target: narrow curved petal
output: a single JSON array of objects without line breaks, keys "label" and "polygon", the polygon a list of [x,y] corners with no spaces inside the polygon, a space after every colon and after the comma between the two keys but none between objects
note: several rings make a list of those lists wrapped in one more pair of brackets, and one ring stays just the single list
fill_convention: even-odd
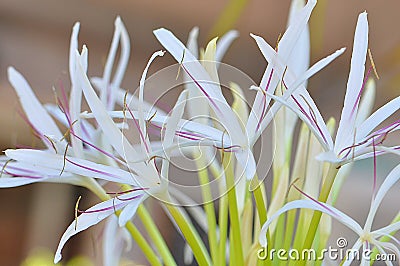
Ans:
[{"label": "narrow curved petal", "polygon": [[[363,246],[363,242],[359,239],[358,239],[351,249],[352,250],[357,250],[357,251]],[[350,266],[351,264],[354,260],[354,256],[353,255],[350,259],[346,259],[343,264],[343,266]]]},{"label": "narrow curved petal", "polygon": [[[66,230],[61,238],[55,254],[54,263],[58,263],[62,259],[61,251],[65,244],[71,237],[88,228],[99,223],[101,221],[113,214],[117,211],[123,208],[134,201],[140,201],[140,199],[143,195],[144,191],[134,191],[103,202],[99,203],[83,212],[77,219],[76,221],[72,222]],[[129,199],[131,200],[124,200]]]},{"label": "narrow curved petal", "polygon": [[138,111],[139,125],[141,133],[144,135],[144,139],[141,139],[142,146],[150,147],[149,140],[147,134],[147,130],[146,123],[144,117],[144,88],[148,70],[152,62],[159,56],[163,56],[165,52],[161,51],[156,51],[158,52],[153,53],[148,62],[142,74],[139,84],[139,100]]},{"label": "narrow curved petal", "polygon": [[[309,68],[310,60],[310,39],[309,28],[307,25],[303,30],[295,45],[294,46],[290,61],[288,63],[288,67],[292,70],[294,74],[298,77],[304,73]],[[295,19],[297,14],[301,11],[305,4],[305,0],[296,0],[292,1],[289,13],[288,25],[291,25]],[[305,87],[307,87],[307,80],[302,84]]]},{"label": "narrow curved petal", "polygon": [[[128,104],[129,108],[132,110],[137,110],[137,106],[139,105],[139,99],[134,95],[121,88],[117,87],[116,87],[111,84],[111,88],[113,92],[115,101],[118,105],[123,107],[126,104],[124,103]],[[156,106],[155,105],[148,102],[144,101],[143,105],[144,107],[143,109],[149,112],[153,112],[157,111],[157,113],[161,114],[166,115],[166,112]],[[99,77],[91,77],[90,80],[94,86],[96,90],[101,91],[102,86],[103,82],[103,79]],[[125,102],[125,98],[130,99],[128,103]]]},{"label": "narrow curved petal", "polygon": [[[71,88],[69,106],[69,111],[70,121],[68,121],[68,128],[70,127],[77,135],[82,136],[82,130],[81,125],[79,120],[79,115],[81,112],[82,90],[81,86],[78,81],[76,72],[78,71],[76,63],[76,59],[75,54],[77,50],[77,36],[79,28],[77,29],[74,27],[73,33],[71,38],[70,53],[70,62],[70,66]],[[72,135],[71,140],[72,147],[76,156],[82,158],[83,156],[83,144],[81,140]],[[88,51],[85,45],[79,58],[80,62],[83,67],[85,72],[87,72],[88,56]],[[67,119],[69,114],[66,114]],[[79,121],[76,124],[75,121]]]},{"label": "narrow curved petal", "polygon": [[341,151],[347,144],[353,140],[356,118],[360,99],[363,88],[364,73],[365,69],[366,56],[368,45],[368,28],[367,13],[365,11],[359,15],[355,32],[352,57],[349,76],[347,84],[347,88],[344,103],[336,137],[335,146],[335,152]]},{"label": "narrow curved petal", "polygon": [[[204,124],[208,124],[209,112],[209,107],[207,97],[203,95],[201,91],[197,88],[196,84],[192,81],[190,77],[187,73],[183,72],[183,77],[185,89],[188,90],[188,101],[191,102],[187,105],[189,117],[196,119],[197,122]],[[194,27],[189,34],[189,37],[187,43],[187,47],[190,52],[197,59],[199,59],[199,53],[197,41],[199,31],[199,27]]]},{"label": "narrow curved petal", "polygon": [[271,216],[262,227],[260,232],[259,241],[262,247],[266,247],[268,243],[267,242],[266,235],[269,225],[277,218],[283,213],[294,209],[303,208],[310,209],[322,212],[334,218],[341,223],[345,225],[359,235],[363,234],[362,233],[362,229],[359,224],[350,217],[332,206],[321,202],[316,202],[309,200],[297,200],[288,203]]},{"label": "narrow curved petal", "polygon": [[357,129],[357,140],[364,138],[370,133],[379,125],[394,113],[400,108],[400,96],[396,98],[387,103],[376,111],[361,124]]},{"label": "narrow curved petal", "polygon": [[240,125],[237,120],[235,115],[222,94],[220,86],[214,82],[212,80],[207,72],[196,59],[178,39],[168,30],[162,28],[154,31],[155,35],[160,42],[171,54],[177,62],[181,62],[186,72],[197,86],[208,99],[211,107],[213,109],[220,121],[227,130],[229,135],[235,144],[246,145],[247,139],[244,135]]},{"label": "narrow curved petal", "polygon": [[86,160],[73,157],[53,154],[45,151],[20,149],[16,150],[9,150],[11,149],[5,151],[6,155],[10,158],[23,163],[30,164],[33,170],[34,170],[35,165],[49,169],[46,171],[56,170],[54,174],[58,174],[58,175],[64,171],[78,175],[101,179],[109,181],[133,185],[136,186],[140,186],[139,178],[131,173],[123,170],[119,168],[95,163],[91,161]]},{"label": "narrow curved petal", "polygon": [[111,266],[119,266],[121,257],[124,251],[129,251],[132,245],[132,238],[126,228],[122,228],[118,226],[118,218],[112,214],[107,220],[106,225],[104,229],[103,241],[103,261],[104,265]]},{"label": "narrow curved petal", "polygon": [[[107,110],[113,109],[114,101],[114,93],[111,93],[109,90],[114,87],[120,87],[129,60],[130,48],[130,42],[128,34],[120,17],[117,17],[115,21],[115,29],[113,38],[106,64],[104,69],[103,78],[103,84],[101,94],[101,98],[102,102],[108,106]],[[114,64],[115,59],[118,46],[119,42],[121,45],[121,53],[115,74],[113,80],[110,82],[111,78],[112,69]],[[110,87],[110,83],[113,85]]]},{"label": "narrow curved petal", "polygon": [[400,177],[400,164],[393,169],[385,179],[372,202],[371,206],[365,225],[365,229],[370,232],[372,225],[372,223],[377,211],[380,204],[390,188],[393,187],[394,184],[399,181]]},{"label": "narrow curved petal", "polygon": [[198,59],[199,58],[198,53],[199,53],[198,49],[198,45],[197,38],[198,40],[199,28],[197,27],[195,27],[190,31],[187,43],[187,47],[189,51],[193,54],[194,57]]},{"label": "narrow curved petal", "polygon": [[[208,139],[212,141],[217,145],[227,147],[232,146],[232,143],[228,136],[221,131],[213,127],[199,123],[184,119],[180,119],[177,127],[181,129],[181,133],[185,132],[187,136],[197,137],[200,139]],[[165,124],[169,116],[160,114],[158,113],[147,113],[144,120],[149,121],[151,117],[151,123],[161,128]],[[108,112],[109,116],[113,118],[125,118],[123,111],[112,111]],[[93,118],[95,114],[91,113],[84,113],[80,115],[83,118]],[[136,118],[138,113],[136,111],[132,111],[132,113]],[[126,119],[131,119],[133,118],[127,115]],[[178,136],[184,137],[182,134]]]},{"label": "narrow curved petal", "polygon": [[[302,113],[301,108],[305,108],[306,111],[311,108],[315,121],[311,121],[311,118],[307,119],[309,124],[316,121],[314,128],[315,132],[318,131],[321,139],[326,138],[322,145],[327,149],[333,148],[333,142],[328,131],[321,115],[318,109],[309,95],[304,86],[300,85],[307,79],[327,65],[344,52],[343,48],[324,58],[315,64],[299,78],[297,78],[290,68],[285,70],[285,65],[284,60],[263,38],[253,35],[252,36],[256,41],[265,58],[269,63],[274,62],[274,75],[277,73],[281,73],[281,75],[285,72],[285,80],[288,84],[288,88],[283,95],[283,98],[292,104],[298,114]],[[261,122],[258,130],[254,135],[252,142],[254,142],[261,133],[268,125],[272,119],[274,114],[277,112],[284,102],[274,103],[266,117]],[[306,97],[307,102],[304,107],[303,105],[298,106],[291,97],[294,93],[301,94]],[[253,108],[246,126],[247,132],[251,135],[255,130],[250,130],[255,121],[251,122],[250,120],[253,114]],[[265,97],[266,103],[269,103],[269,97]],[[272,95],[273,93],[266,91],[267,95]],[[300,99],[296,98],[296,100],[303,101],[302,96]],[[315,127],[318,125],[319,129]]]},{"label": "narrow curved petal", "polygon": [[136,213],[137,209],[141,203],[145,200],[146,196],[143,195],[137,199],[133,200],[127,205],[124,208],[121,212],[119,217],[118,222],[119,226],[121,227],[125,226],[126,223],[132,219],[132,218]]},{"label": "narrow curved petal", "polygon": [[163,147],[166,148],[172,146],[176,130],[179,129],[178,124],[180,121],[183,115],[185,107],[187,95],[187,91],[183,91],[179,96],[174,108],[173,109],[171,113],[171,116],[167,119],[165,125],[164,123],[165,129],[165,133],[163,141]]},{"label": "narrow curved petal", "polygon": [[[14,88],[19,98],[22,107],[29,120],[32,125],[40,134],[48,136],[61,141],[63,135],[60,131],[55,123],[49,114],[36,97],[28,83],[24,77],[16,70],[12,67],[8,67],[8,77],[10,82]],[[45,142],[45,143],[51,149],[51,143]]]},{"label": "narrow curved petal", "polygon": [[[230,30],[221,37],[219,39],[217,43],[215,57],[215,61],[217,62],[221,62],[226,52],[231,45],[232,43],[239,35],[238,31],[234,30]],[[217,68],[219,65],[220,64],[217,64]]]},{"label": "narrow curved petal", "polygon": [[110,143],[121,157],[125,158],[130,168],[131,168],[141,176],[146,178],[141,178],[141,183],[144,187],[158,185],[159,181],[157,170],[149,164],[147,166],[144,162],[136,163],[130,163],[131,161],[135,161],[137,157],[140,157],[139,153],[134,149],[126,138],[112,120],[104,106],[94,91],[86,74],[83,70],[81,65],[79,63],[79,77],[81,81],[84,94],[87,102],[104,134],[110,141]]},{"label": "narrow curved petal", "polygon": [[[282,59],[283,64],[281,69],[276,69],[276,64],[275,59],[271,60],[268,60],[268,65],[264,73],[260,84],[260,88],[265,91],[274,94],[275,89],[281,78],[288,63],[288,61],[293,55],[293,50],[300,37],[306,28],[311,13],[317,1],[313,0],[314,1],[308,1],[306,6],[296,13],[291,19],[290,24],[279,42],[278,52]],[[263,115],[263,105],[268,106],[269,100],[259,92],[258,92],[252,107],[247,125],[246,126],[250,139],[254,139],[257,135],[256,133],[259,129],[259,122]],[[258,45],[262,53],[264,54],[264,52],[255,38]]]}]

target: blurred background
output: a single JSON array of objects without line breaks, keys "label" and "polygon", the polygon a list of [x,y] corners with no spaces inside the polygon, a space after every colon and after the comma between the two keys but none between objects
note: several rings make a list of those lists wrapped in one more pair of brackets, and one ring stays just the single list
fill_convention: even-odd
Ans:
[{"label": "blurred background", "polygon": [[[29,129],[17,113],[19,107],[17,97],[7,80],[6,71],[8,66],[13,66],[25,76],[42,102],[54,102],[52,87],[61,83],[68,84],[68,54],[70,34],[75,21],[81,21],[80,44],[86,44],[89,49],[89,75],[101,75],[114,29],[114,20],[117,15],[121,16],[130,35],[132,45],[131,58],[128,71],[123,83],[125,88],[136,88],[143,69],[151,53],[161,48],[151,31],[160,27],[170,28],[184,43],[193,25],[200,28],[199,42],[202,47],[213,37],[233,27],[240,32],[240,38],[235,41],[223,61],[244,71],[258,84],[265,69],[266,63],[249,33],[261,35],[271,44],[275,44],[280,33],[284,33],[290,1],[256,0],[226,1],[167,1],[157,0],[149,1],[39,0],[35,1],[21,0],[0,0],[0,146],[2,150],[20,144],[30,144],[33,138]],[[377,1],[373,0],[341,0],[331,1],[319,1],[311,19],[312,63],[341,47],[348,47],[346,53],[309,81],[309,90],[319,106],[324,117],[339,116],[345,90],[354,31],[358,14],[367,9],[370,26],[369,45],[381,78],[377,83],[377,108],[400,93],[400,17],[398,13],[400,2],[396,0]],[[0,190],[0,265],[19,265],[32,250],[41,247],[54,251],[62,233],[73,218],[74,205],[78,196],[84,192],[66,185],[40,184]],[[356,164],[354,172],[344,186],[338,205],[344,212],[351,213],[362,223],[368,211],[370,194],[364,192],[372,190],[372,170],[369,162]],[[82,253],[92,257],[96,256],[90,234],[85,232],[72,240],[65,251],[66,258]],[[397,185],[389,196],[379,218],[378,225],[387,224],[398,209],[400,198]],[[399,159],[391,156],[379,160],[378,172],[382,178]],[[170,56],[165,56],[158,62],[162,67],[174,62]],[[247,92],[251,100],[255,92]]]}]

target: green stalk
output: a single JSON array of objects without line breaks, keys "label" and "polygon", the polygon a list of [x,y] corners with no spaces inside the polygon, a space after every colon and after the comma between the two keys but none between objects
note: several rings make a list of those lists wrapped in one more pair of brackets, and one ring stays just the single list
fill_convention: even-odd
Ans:
[{"label": "green stalk", "polygon": [[[328,171],[327,176],[323,185],[322,188],[318,201],[325,203],[326,202],[328,198],[335,179],[336,175],[338,171],[337,165],[333,164],[331,164]],[[312,219],[310,223],[310,226],[305,239],[302,250],[311,248],[313,241],[315,237],[316,233],[322,214],[322,213],[318,211],[314,211]],[[300,265],[305,265],[306,261],[302,261]]]},{"label": "green stalk", "polygon": [[177,265],[165,241],[153,220],[149,213],[143,204],[141,204],[138,208],[137,213],[150,237],[159,252],[164,264],[166,265],[170,265],[172,266]]},{"label": "green stalk", "polygon": [[[285,224],[285,217],[286,216],[282,215],[278,218],[277,223],[275,230],[275,234],[274,241],[273,245],[277,250],[283,248]],[[285,262],[277,260],[274,260],[273,263],[275,265],[279,265],[283,263],[283,265],[286,265],[286,260]]]},{"label": "green stalk", "polygon": [[220,232],[219,249],[219,261],[218,265],[225,265],[226,263],[225,255],[226,251],[226,240],[227,236],[228,218],[228,199],[227,195],[222,195],[219,201],[219,222],[218,220]]},{"label": "green stalk", "polygon": [[[253,193],[259,218],[260,224],[261,226],[266,222],[267,218],[267,211],[266,204],[264,200],[264,198],[261,187],[263,183],[261,181],[253,191]],[[256,175],[251,182],[259,182],[258,176]]]},{"label": "green stalk", "polygon": [[196,230],[190,221],[189,221],[184,217],[179,209],[175,206],[170,204],[165,204],[176,223],[179,227],[187,242],[191,248],[196,259],[199,265],[211,265],[211,259],[204,244]]},{"label": "green stalk", "polygon": [[202,159],[196,160],[198,170],[199,182],[201,186],[202,195],[204,202],[204,210],[206,214],[208,226],[209,226],[208,235],[211,256],[214,265],[216,265],[218,260],[218,245],[216,227],[216,219],[214,205],[211,191],[209,182],[209,178],[207,168],[204,167]]},{"label": "green stalk", "polygon": [[[250,187],[255,187],[254,182],[259,182],[253,191],[253,193],[256,205],[257,213],[256,217],[257,216],[259,217],[259,221],[260,227],[266,222],[267,218],[267,210],[266,203],[264,199],[265,198],[263,194],[263,183],[259,181],[257,173],[251,181]],[[272,265],[272,262],[269,257],[267,259],[262,261],[258,259],[257,260],[257,265]],[[271,240],[270,236],[269,231],[267,231],[267,242],[271,244]]]},{"label": "green stalk", "polygon": [[229,245],[233,245],[234,253],[233,255],[235,259],[235,264],[242,265],[244,262],[243,252],[241,238],[240,227],[241,229],[238,210],[234,176],[233,163],[230,153],[226,153],[223,162],[225,174],[226,181],[226,185],[228,192],[228,203],[230,222],[230,226],[235,230],[231,230],[231,234],[232,238]]},{"label": "green stalk", "polygon": [[[142,251],[144,255],[151,265],[155,265],[160,266],[162,265],[157,256],[152,249],[149,244],[134,224],[129,220],[125,226],[128,231],[136,243]],[[86,181],[85,187],[92,191],[100,200],[105,201],[110,199],[110,197],[98,183],[93,178],[88,178]],[[115,214],[119,216],[121,211],[117,211]]]},{"label": "green stalk", "polygon": [[[162,265],[157,256],[152,249],[135,225],[130,221],[125,225],[126,228],[140,248],[151,265]],[[116,212],[117,216],[119,216],[120,212]]]},{"label": "green stalk", "polygon": [[289,210],[286,216],[286,222],[285,237],[283,247],[285,250],[289,250],[291,246],[294,230],[295,223],[296,217],[296,210]]}]

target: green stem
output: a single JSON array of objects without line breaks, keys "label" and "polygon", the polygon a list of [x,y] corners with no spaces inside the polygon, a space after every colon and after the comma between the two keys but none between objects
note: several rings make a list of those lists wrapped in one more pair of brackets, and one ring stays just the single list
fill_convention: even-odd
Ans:
[{"label": "green stem", "polygon": [[213,264],[216,265],[218,258],[218,245],[216,227],[216,219],[214,205],[211,192],[208,173],[207,168],[203,165],[203,161],[200,157],[196,162],[197,164],[199,180],[201,187],[202,195],[204,202],[204,210],[206,214],[207,218],[208,230],[208,236],[211,256],[213,261]]},{"label": "green stem", "polygon": [[170,204],[166,204],[167,207],[170,213],[179,227],[187,242],[191,248],[196,259],[199,265],[211,265],[211,260],[204,244],[191,222],[186,219],[179,209],[175,206]]},{"label": "green stem", "polygon": [[[323,184],[321,192],[318,201],[325,203],[325,201],[326,203],[328,198],[335,179],[336,175],[338,171],[337,165],[333,164],[331,164],[328,171],[327,176]],[[315,211],[311,220],[309,229],[307,233],[306,238],[303,245],[303,250],[306,249],[310,249],[314,240],[317,230],[322,214],[321,212],[317,211]],[[305,261],[301,263],[303,264],[301,265],[305,265]]]},{"label": "green stem", "polygon": [[[266,206],[262,192],[261,187],[263,183],[261,181],[254,190],[253,193],[255,200],[257,210],[259,218],[260,224],[261,226],[266,222],[267,218],[267,211]],[[251,182],[259,182],[259,181],[257,176],[255,176]]]},{"label": "green stem", "polygon": [[235,179],[233,167],[233,163],[232,158],[230,153],[226,153],[224,163],[223,161],[224,166],[226,181],[226,185],[228,192],[228,201],[229,215],[231,224],[231,228],[235,229],[231,231],[232,239],[230,243],[233,247],[234,252],[233,256],[235,260],[234,264],[242,265],[244,263],[244,259],[242,245],[240,229],[241,228],[240,223],[238,210],[236,193],[235,186]]},{"label": "green stem", "polygon": [[153,220],[149,213],[143,204],[138,207],[137,213],[150,237],[159,252],[164,264],[166,265],[170,265],[172,266],[177,265],[165,241]]},{"label": "green stem", "polygon": [[[259,219],[260,226],[262,227],[263,225],[267,220],[267,210],[266,203],[264,199],[263,190],[262,185],[263,187],[263,183],[259,181],[258,177],[256,174],[251,181],[250,183],[250,187],[256,187],[253,191],[253,193],[256,205],[257,212]],[[268,256],[266,260],[257,260],[257,265],[272,265],[272,262]],[[268,230],[266,235],[268,244],[272,242],[271,241],[270,235]],[[259,182],[255,186],[254,182]]]},{"label": "green stem", "polygon": [[[135,225],[131,222],[129,221],[125,226],[126,228],[129,232],[142,251],[148,260],[151,265],[162,265],[157,256],[152,249]],[[120,213],[116,214],[119,215],[119,214]]]},{"label": "green stem", "polygon": [[219,222],[218,220],[220,232],[219,249],[219,261],[218,265],[225,265],[226,263],[225,255],[226,251],[226,240],[227,236],[228,218],[228,199],[227,195],[222,195],[219,201]]},{"label": "green stem", "polygon": [[286,216],[286,221],[285,238],[283,247],[285,250],[289,250],[292,242],[294,226],[296,218],[296,210],[289,210]]}]

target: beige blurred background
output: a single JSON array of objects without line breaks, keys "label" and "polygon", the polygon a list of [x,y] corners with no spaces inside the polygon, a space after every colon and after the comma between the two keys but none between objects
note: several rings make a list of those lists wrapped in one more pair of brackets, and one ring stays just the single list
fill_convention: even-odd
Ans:
[{"label": "beige blurred background", "polygon": [[[17,114],[18,104],[17,98],[6,78],[6,68],[11,65],[23,73],[43,102],[53,102],[54,97],[51,88],[61,81],[68,86],[68,52],[70,35],[73,24],[77,21],[81,21],[80,44],[86,44],[89,49],[89,74],[101,75],[113,32],[113,22],[117,14],[121,16],[131,37],[132,53],[128,71],[123,83],[126,88],[135,88],[138,84],[139,77],[151,53],[161,47],[152,34],[152,30],[162,26],[168,28],[185,41],[192,26],[200,26],[200,42],[203,46],[210,38],[210,31],[229,1],[163,1],[159,0],[149,1],[39,0],[35,1],[21,0],[0,0],[0,146],[2,150],[20,144],[30,144],[32,140],[29,130]],[[400,2],[396,0],[379,1],[375,0],[343,0],[329,1],[325,0],[318,3],[316,11],[311,18],[312,62],[343,46],[349,47],[346,53],[309,82],[309,89],[318,103],[325,118],[332,115],[339,116],[344,94],[349,65],[353,35],[358,14],[366,9],[369,14],[370,30],[370,47],[381,78],[378,82],[377,107],[399,94],[400,82],[400,17],[398,13]],[[20,188],[0,190],[0,265],[17,265],[34,247],[43,246],[55,250],[59,238],[68,223],[72,220],[75,201],[79,192],[68,186],[50,185],[31,185]],[[254,41],[249,36],[250,32],[263,36],[272,45],[285,28],[290,1],[262,0],[249,0],[235,25],[241,36],[227,53],[224,61],[245,71],[258,84],[266,64]],[[339,204],[343,210],[356,213],[361,221],[367,212],[365,208],[360,208],[359,201],[368,206],[369,196],[361,187],[371,188],[371,172],[364,163],[357,165],[357,177],[351,178],[346,184]],[[382,169],[399,161],[395,156],[381,161]],[[388,204],[398,208],[399,198],[393,192]],[[158,62],[162,66],[174,62],[168,55]],[[389,211],[381,215],[387,223],[393,213]],[[73,242],[67,248],[79,250],[79,242]],[[90,247],[85,250],[92,256]],[[248,97],[255,96],[249,92]]]}]

